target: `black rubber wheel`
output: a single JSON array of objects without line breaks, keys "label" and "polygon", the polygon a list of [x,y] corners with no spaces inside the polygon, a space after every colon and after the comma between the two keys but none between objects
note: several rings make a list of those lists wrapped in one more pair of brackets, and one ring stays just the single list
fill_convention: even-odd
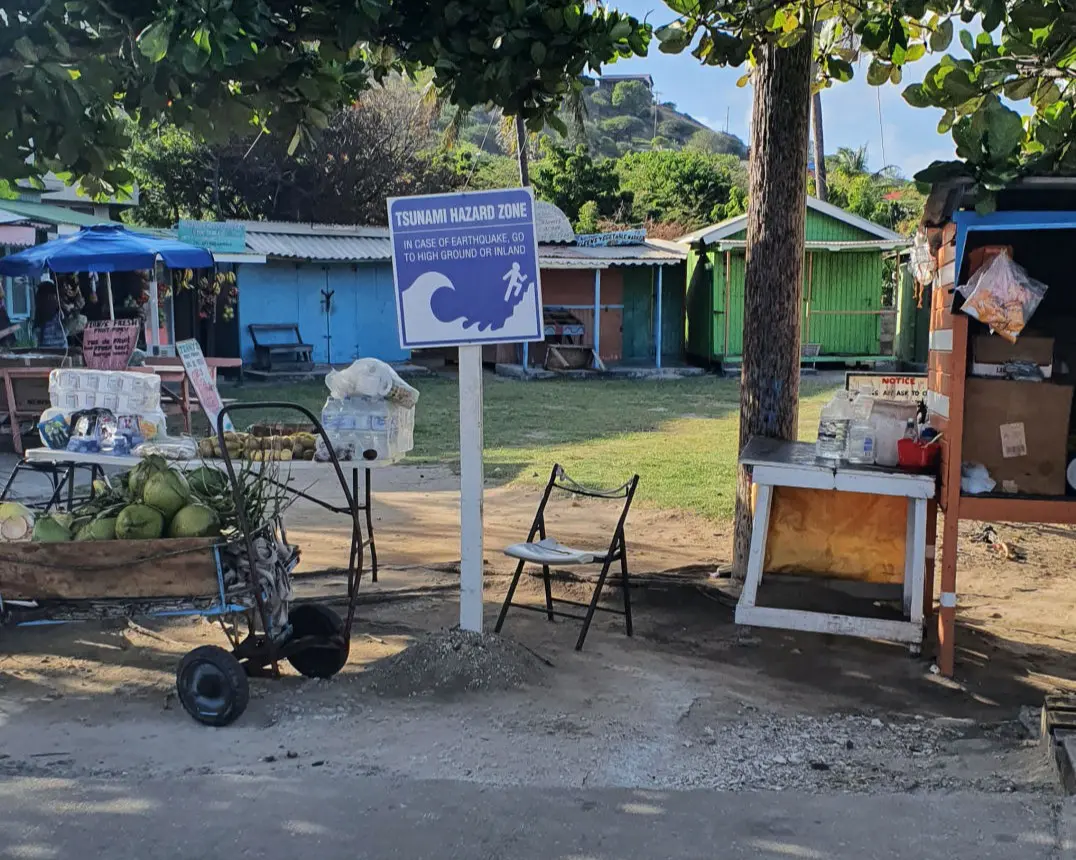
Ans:
[{"label": "black rubber wheel", "polygon": [[249,683],[242,665],[231,653],[217,646],[201,646],[186,654],[182,659],[177,670],[177,690],[179,698],[185,709],[195,720],[210,726],[225,726],[235,721],[245,710],[249,701]]},{"label": "black rubber wheel", "polygon": [[290,664],[304,676],[315,678],[330,678],[342,669],[349,657],[349,637],[345,636],[344,623],[337,613],[330,608],[319,604],[303,604],[291,607],[288,620],[292,626],[292,639],[310,636],[341,637],[342,643],[336,646],[329,645],[309,647],[290,655],[287,659]]}]

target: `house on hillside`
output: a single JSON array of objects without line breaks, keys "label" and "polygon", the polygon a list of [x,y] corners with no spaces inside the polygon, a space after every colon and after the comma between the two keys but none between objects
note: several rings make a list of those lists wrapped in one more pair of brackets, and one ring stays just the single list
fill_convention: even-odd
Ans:
[{"label": "house on hillside", "polygon": [[[892,360],[896,309],[883,304],[883,258],[910,246],[911,240],[833,205],[808,197],[807,203],[801,339],[806,362],[867,363]],[[746,230],[747,216],[743,215],[687,234],[677,240],[690,249],[687,267],[687,356],[702,364],[737,364],[742,355]]]},{"label": "house on hillside", "polygon": [[606,87],[610,89],[614,88],[616,84],[629,81],[637,81],[643,83],[652,93],[654,89],[653,77],[648,74],[602,74],[596,80],[596,85],[600,88]]},{"label": "house on hillside", "polygon": [[[388,228],[272,222],[245,222],[246,254],[234,258],[239,294],[234,335],[220,333],[214,355],[238,355],[250,363],[255,358],[250,324],[298,323],[303,340],[314,346],[313,357],[317,363],[343,364],[364,356],[392,362],[408,360],[412,355],[399,346]],[[584,348],[588,367],[596,354],[602,363],[628,362],[651,365],[683,360],[685,249],[675,244],[649,241],[642,234],[607,237],[576,237],[565,214],[550,204],[538,202],[535,216],[548,342]],[[508,345],[486,348],[487,362],[541,366],[546,358],[546,344]]]}]

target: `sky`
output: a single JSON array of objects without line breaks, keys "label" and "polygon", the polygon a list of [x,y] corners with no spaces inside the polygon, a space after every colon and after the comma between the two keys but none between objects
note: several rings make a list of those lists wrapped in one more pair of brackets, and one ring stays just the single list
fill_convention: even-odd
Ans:
[{"label": "sky", "polygon": [[[941,110],[930,108],[912,108],[900,95],[905,85],[919,81],[936,60],[928,56],[904,69],[903,84],[872,87],[866,83],[866,61],[857,65],[853,81],[835,84],[823,92],[824,139],[828,155],[840,147],[867,147],[871,170],[896,165],[907,178],[933,161],[955,158],[951,136],[936,133]],[[751,87],[738,88],[735,83],[745,70],[704,66],[687,51],[679,55],[661,54],[654,39],[647,58],[620,61],[604,68],[608,74],[647,73],[652,76],[659,101],[675,102],[677,108],[714,129],[727,130],[748,142],[751,110]],[[613,0],[612,6],[648,21],[656,27],[670,22],[676,15],[656,0]]]}]

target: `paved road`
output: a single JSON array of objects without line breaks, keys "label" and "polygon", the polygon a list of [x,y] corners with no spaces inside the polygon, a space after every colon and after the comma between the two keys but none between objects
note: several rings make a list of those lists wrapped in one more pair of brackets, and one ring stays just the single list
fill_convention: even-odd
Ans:
[{"label": "paved road", "polygon": [[134,778],[103,781],[15,778],[0,781],[0,857],[84,860],[88,858],[138,858],[142,860],[258,857],[262,860],[400,858],[423,860],[669,860],[674,858],[778,860],[891,860],[1044,860],[1074,856],[1068,844],[1066,816],[1072,811],[1049,798],[1009,795],[808,796],[792,794],[659,793],[624,790],[562,790],[486,787],[470,783],[386,780],[313,769],[280,767],[280,776],[234,777],[215,775],[156,781]]}]

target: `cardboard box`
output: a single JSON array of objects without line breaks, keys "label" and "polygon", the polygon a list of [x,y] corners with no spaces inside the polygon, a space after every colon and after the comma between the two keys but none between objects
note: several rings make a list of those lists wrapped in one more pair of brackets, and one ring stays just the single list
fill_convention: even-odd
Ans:
[{"label": "cardboard box", "polygon": [[971,250],[968,254],[968,269],[969,277],[993,259],[1000,254],[1004,253],[1012,259],[1013,257],[1013,247],[1010,245],[987,245]]},{"label": "cardboard box", "polygon": [[1066,492],[1067,440],[1074,387],[1050,382],[1032,382],[997,379],[970,378],[966,380],[962,461],[982,463],[997,483],[995,491],[1035,495],[1062,496]]},{"label": "cardboard box", "polygon": [[989,334],[983,334],[974,336],[972,346],[972,374],[976,376],[998,377],[1004,375],[1005,362],[1016,361],[1032,362],[1038,366],[1046,379],[1052,377],[1054,349],[1054,338],[1027,334],[1021,335],[1015,344],[1010,343],[1000,336]]}]

